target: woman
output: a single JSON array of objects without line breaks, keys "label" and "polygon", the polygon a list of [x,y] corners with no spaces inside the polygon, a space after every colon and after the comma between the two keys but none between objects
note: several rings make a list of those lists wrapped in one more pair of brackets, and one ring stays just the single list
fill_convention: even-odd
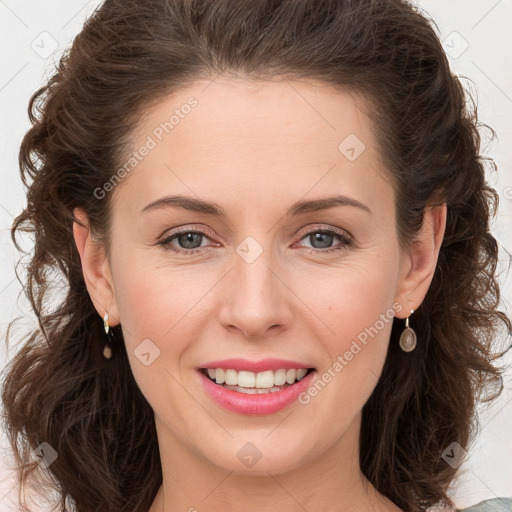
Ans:
[{"label": "woman", "polygon": [[[463,87],[451,73],[440,43],[427,19],[405,1],[157,1],[107,0],[87,22],[47,85],[34,94],[29,107],[33,124],[20,146],[20,163],[29,202],[12,229],[36,234],[27,290],[41,325],[12,362],[3,389],[7,428],[20,465],[20,482],[23,486],[46,469],[62,496],[60,506],[81,512],[102,511],[332,510],[419,511],[435,506],[454,506],[447,492],[475,432],[473,421],[480,394],[502,385],[492,348],[503,325],[512,330],[511,320],[498,310],[499,291],[495,275],[497,244],[488,227],[498,195],[486,182],[475,113],[466,107]],[[56,291],[55,270],[59,270],[69,289],[64,301],[47,311]]]}]

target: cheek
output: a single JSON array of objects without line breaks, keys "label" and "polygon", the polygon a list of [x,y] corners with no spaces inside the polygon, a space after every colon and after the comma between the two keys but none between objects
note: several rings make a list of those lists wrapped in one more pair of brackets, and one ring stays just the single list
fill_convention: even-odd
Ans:
[{"label": "cheek", "polygon": [[[146,338],[160,340],[185,314],[189,303],[188,296],[193,296],[197,283],[190,283],[190,279],[194,280],[195,272],[186,272],[183,268],[170,266],[159,254],[157,248],[143,248],[126,240],[129,238],[120,234],[113,247],[111,256],[113,271],[115,295],[127,346],[134,348]],[[119,228],[118,233],[124,233],[123,229]]]},{"label": "cheek", "polygon": [[125,266],[123,273],[119,272],[116,284],[116,296],[121,317],[122,330],[133,375],[142,392],[155,411],[175,406],[182,393],[181,388],[173,376],[180,380],[178,364],[192,336],[185,332],[190,323],[190,307],[198,301],[194,298],[198,290],[187,299],[187,280],[170,271],[132,264]]},{"label": "cheek", "polygon": [[[156,268],[143,263],[144,258],[131,257],[116,262],[115,290],[122,325],[132,347],[147,337],[162,341],[170,336],[176,341],[176,332],[183,336],[183,330],[192,323],[200,321],[201,311],[208,307],[208,295],[219,281],[218,275],[212,268],[163,266]],[[324,326],[328,337],[338,340],[354,339],[364,329],[373,325],[382,313],[389,309],[392,303],[397,269],[393,264],[393,254],[384,260],[382,253],[379,257],[369,254],[349,260],[340,265],[311,270],[298,269],[284,273],[285,280],[293,284],[292,288],[304,304],[304,309],[298,317],[309,323],[311,329],[315,318],[319,327]],[[213,293],[230,293],[222,289]],[[283,296],[281,300],[293,302]]]},{"label": "cheek", "polygon": [[[391,329],[392,316],[388,314],[393,301],[397,271],[394,250],[370,249],[346,258],[342,264],[327,264],[321,267],[283,269],[284,281],[291,283],[293,292],[300,300],[284,295],[276,300],[286,301],[290,307],[298,308],[295,315],[297,325],[288,327],[308,332],[319,341],[332,360],[350,350],[355,339],[362,348],[355,359],[375,359],[371,364],[376,367],[385,354],[385,340]],[[216,270],[207,264],[194,266],[150,265],[144,255],[132,249],[115,261],[115,291],[127,350],[135,368],[141,365],[134,359],[134,352],[144,340],[151,340],[170,362],[184,352],[194,333],[198,331],[219,312],[207,295],[211,292],[218,299],[218,295],[233,293],[224,284],[215,290],[215,285],[222,282],[223,269]],[[389,315],[384,326],[379,319],[381,314]]]},{"label": "cheek", "polygon": [[[205,310],[210,303],[208,294],[217,292],[214,285],[219,282],[219,276],[209,268],[177,267],[160,263],[156,264],[142,255],[136,256],[136,251],[131,251],[131,257],[123,260],[117,268],[115,283],[115,290],[127,352],[134,376],[148,398],[155,400],[162,394],[169,395],[169,390],[165,389],[164,382],[169,380],[169,373],[178,377],[181,373],[181,365],[188,365],[184,361],[188,356],[189,351],[205,329],[205,324],[215,312]],[[141,356],[149,352],[150,356]]]},{"label": "cheek", "polygon": [[382,314],[386,315],[386,324],[393,315],[392,303],[393,295],[389,288],[389,282],[384,275],[374,272],[364,272],[359,275],[355,273],[348,282],[348,290],[342,293],[338,303],[338,327],[345,340],[359,339],[364,342],[364,333],[371,329],[375,336],[374,326],[379,331],[383,330],[384,325],[378,321]]},{"label": "cheek", "polygon": [[329,356],[326,368],[321,369],[329,373],[323,381],[336,381],[331,390],[336,389],[337,397],[362,407],[377,382],[385,360],[394,317],[396,311],[394,307],[395,287],[398,276],[398,268],[394,255],[390,254],[389,259],[383,260],[382,254],[377,258],[370,258],[363,263],[362,259],[328,274],[325,278],[310,280],[306,287],[308,292],[304,300],[321,321],[317,323],[326,335],[318,337],[322,344],[324,350]]},{"label": "cheek", "polygon": [[[382,314],[387,314],[387,324],[394,314],[392,306],[394,299],[397,269],[390,265],[384,265],[370,258],[367,262],[359,262],[336,269],[331,270],[327,273],[308,279],[303,288],[307,291],[303,301],[313,310],[318,313],[332,339],[344,344],[375,324]],[[376,327],[382,329],[381,321]]]},{"label": "cheek", "polygon": [[[123,328],[127,333],[131,345],[136,344],[146,338],[157,340],[162,340],[169,336],[173,336],[173,332],[181,329],[186,324],[187,312],[195,302],[194,298],[201,291],[190,280],[173,272],[145,268],[138,270],[132,267],[120,280],[116,287],[116,294]],[[182,323],[181,319],[186,320]]]}]

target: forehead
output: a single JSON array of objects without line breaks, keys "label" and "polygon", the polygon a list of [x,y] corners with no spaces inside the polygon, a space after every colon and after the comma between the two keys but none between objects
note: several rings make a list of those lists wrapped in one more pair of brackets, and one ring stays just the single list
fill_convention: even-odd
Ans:
[{"label": "forehead", "polygon": [[383,170],[371,123],[362,109],[367,106],[361,96],[339,91],[319,82],[279,80],[268,82],[219,77],[213,80],[200,80],[161,99],[145,112],[133,133],[130,151],[138,154],[115,193],[124,197],[130,205],[141,207],[165,193],[183,194],[214,198],[241,206],[251,197],[255,206],[288,197],[296,199],[307,194],[348,193],[369,200],[372,196],[393,193]]}]

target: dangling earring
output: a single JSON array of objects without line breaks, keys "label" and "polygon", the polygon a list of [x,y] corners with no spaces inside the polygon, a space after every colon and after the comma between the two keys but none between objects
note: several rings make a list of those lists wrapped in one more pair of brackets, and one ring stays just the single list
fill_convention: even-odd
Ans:
[{"label": "dangling earring", "polygon": [[[409,317],[407,317],[405,323],[405,328],[401,335],[399,340],[399,344],[401,348],[404,352],[410,352],[414,350],[416,346],[417,342],[417,337],[415,332],[409,325]],[[411,310],[411,314],[414,313],[414,310]]]},{"label": "dangling earring", "polygon": [[109,317],[107,312],[105,312],[104,319],[103,317],[104,327],[105,332],[108,336],[109,330]]},{"label": "dangling earring", "polygon": [[[106,311],[103,319],[105,332],[108,336],[110,330],[108,313]],[[107,343],[104,348],[103,353],[104,358],[109,359],[112,357],[112,352],[111,348],[108,343]]]}]

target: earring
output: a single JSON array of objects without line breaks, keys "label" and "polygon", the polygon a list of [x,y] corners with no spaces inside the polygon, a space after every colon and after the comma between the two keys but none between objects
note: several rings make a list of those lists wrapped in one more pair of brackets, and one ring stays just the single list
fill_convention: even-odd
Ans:
[{"label": "earring", "polygon": [[[106,311],[103,320],[105,333],[108,335],[110,330],[108,313]],[[107,343],[104,348],[103,353],[104,358],[109,359],[112,357],[112,352],[111,348],[108,343]]]},{"label": "earring", "polygon": [[103,320],[104,324],[104,328],[105,332],[108,336],[109,328],[109,317],[107,312],[106,311]]},{"label": "earring", "polygon": [[[401,348],[404,352],[410,352],[414,350],[416,346],[417,342],[417,337],[415,332],[409,325],[409,317],[407,317],[405,323],[405,328],[401,335],[399,340],[399,344]],[[414,313],[414,310],[411,310],[411,314]]]}]

